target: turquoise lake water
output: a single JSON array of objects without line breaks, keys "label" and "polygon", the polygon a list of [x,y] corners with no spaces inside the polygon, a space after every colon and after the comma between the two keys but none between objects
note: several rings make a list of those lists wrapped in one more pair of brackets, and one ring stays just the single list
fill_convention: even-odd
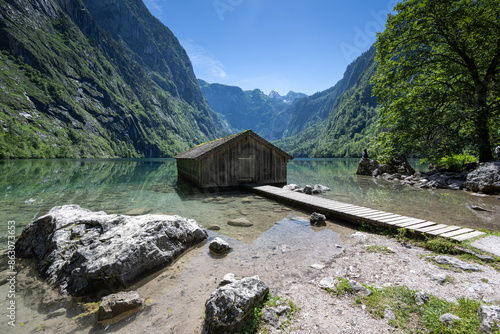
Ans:
[{"label": "turquoise lake water", "polygon": [[[232,272],[243,277],[258,274],[271,288],[300,279],[300,273],[311,264],[325,261],[339,251],[337,246],[353,229],[339,221],[333,221],[325,228],[311,227],[307,219],[311,213],[244,191],[236,191],[217,193],[203,193],[190,184],[178,179],[175,159],[93,159],[89,160],[34,160],[0,161],[0,249],[6,249],[9,222],[15,222],[17,236],[33,220],[45,214],[54,206],[73,204],[95,211],[104,211],[110,214],[174,214],[193,219],[209,230],[209,240],[219,235],[232,245],[233,251],[224,258],[211,257],[207,242],[189,251],[173,264],[134,284],[131,288],[137,290],[143,298],[151,298],[152,305],[129,321],[115,327],[95,323],[93,317],[73,318],[85,311],[77,300],[61,295],[43,281],[29,261],[16,260],[16,313],[17,327],[8,327],[6,321],[0,323],[0,333],[5,329],[12,333],[20,333],[44,331],[52,333],[85,333],[178,332],[197,332],[207,296],[216,289],[218,280],[226,273]],[[495,196],[477,196],[469,192],[445,190],[421,190],[402,185],[396,182],[355,175],[359,159],[295,159],[288,164],[288,181],[301,186],[319,184],[332,188],[320,196],[344,202],[447,224],[500,231],[500,200]],[[244,228],[227,225],[228,220],[243,217],[254,223],[252,227]],[[6,305],[11,301],[8,297],[9,284],[0,285],[0,305]],[[2,270],[7,267],[6,256],[0,259]],[[473,206],[479,206],[491,212],[472,210]],[[425,169],[414,162],[414,167]]]},{"label": "turquoise lake water", "polygon": [[[45,214],[54,206],[68,204],[77,204],[84,208],[111,213],[135,215],[149,213],[174,214],[195,219],[204,227],[219,225],[223,235],[227,218],[239,217],[249,211],[248,201],[241,200],[252,194],[244,192],[202,193],[187,183],[178,181],[175,159],[90,159],[86,160],[26,160],[0,161],[0,244],[4,247],[7,234],[7,223],[15,220],[17,236],[22,231],[23,227],[34,219]],[[464,191],[434,190],[421,190],[401,185],[396,182],[354,175],[359,159],[295,159],[288,164],[288,181],[302,186],[320,184],[330,187],[331,191],[321,196],[344,202],[437,222],[498,231],[500,224],[500,201],[496,196],[479,197]],[[277,210],[275,202],[267,199],[255,199],[251,206],[261,212]],[[472,206],[479,206],[492,212],[474,211]],[[417,163],[413,162],[414,167],[423,169]],[[266,227],[272,227],[272,221]]]}]

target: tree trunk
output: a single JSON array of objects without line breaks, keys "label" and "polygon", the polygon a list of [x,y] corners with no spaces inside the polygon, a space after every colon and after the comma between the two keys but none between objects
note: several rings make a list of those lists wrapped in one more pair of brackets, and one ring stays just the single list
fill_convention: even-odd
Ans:
[{"label": "tree trunk", "polygon": [[479,154],[479,163],[487,162],[492,160],[492,155],[489,132],[488,121],[488,111],[486,97],[487,95],[485,91],[481,90],[477,98],[478,109],[477,110],[477,114],[475,122],[476,127],[477,143]]}]

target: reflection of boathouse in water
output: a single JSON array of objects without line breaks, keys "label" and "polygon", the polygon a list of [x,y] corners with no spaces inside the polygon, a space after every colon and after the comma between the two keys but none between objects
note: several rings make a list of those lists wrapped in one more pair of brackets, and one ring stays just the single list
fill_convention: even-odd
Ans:
[{"label": "reflection of boathouse in water", "polygon": [[228,187],[238,186],[243,183],[256,183],[282,185],[287,183],[287,164],[293,157],[249,130],[243,132],[200,145],[176,156],[178,173],[203,188]]}]

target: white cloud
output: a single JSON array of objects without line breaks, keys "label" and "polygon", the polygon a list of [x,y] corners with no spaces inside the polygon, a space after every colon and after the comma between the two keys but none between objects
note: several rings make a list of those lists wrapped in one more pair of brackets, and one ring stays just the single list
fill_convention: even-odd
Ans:
[{"label": "white cloud", "polygon": [[209,51],[205,49],[191,40],[185,40],[180,43],[186,51],[196,72],[198,77],[201,77],[207,74],[217,78],[225,78],[227,74],[224,70],[223,64]]}]

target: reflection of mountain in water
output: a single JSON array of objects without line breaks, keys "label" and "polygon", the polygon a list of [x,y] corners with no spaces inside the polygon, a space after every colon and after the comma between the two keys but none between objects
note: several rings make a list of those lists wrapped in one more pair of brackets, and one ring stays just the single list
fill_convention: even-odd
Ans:
[{"label": "reflection of mountain in water", "polygon": [[[194,186],[178,182],[175,159],[96,159],[92,160],[32,160],[0,161],[0,229],[5,228],[8,221],[15,221],[18,235],[24,226],[35,218],[45,214],[55,205],[76,204],[94,211],[103,211],[110,213],[136,215],[149,213],[164,214],[175,214],[197,220],[204,228],[215,227],[222,234],[249,244],[287,215],[294,212],[307,216],[311,212],[301,212],[271,200],[243,191],[216,193],[202,193]],[[483,198],[474,196],[469,192],[442,190],[430,191],[404,186],[396,182],[355,175],[358,159],[337,159],[311,160],[295,159],[288,164],[288,182],[302,185],[322,184],[331,188],[331,192],[326,192],[322,196],[343,202],[451,225],[460,225],[473,228],[485,228],[498,231],[500,218],[497,199],[493,196]],[[246,217],[255,225],[250,228],[235,227],[227,225],[228,220]],[[492,212],[481,212],[470,210],[471,206],[479,206]],[[6,241],[0,237],[0,245]]]},{"label": "reflection of mountain in water", "polygon": [[[153,189],[171,192],[177,179],[175,160],[171,159],[153,160],[102,160],[38,160],[0,161],[0,172],[2,176],[0,180],[1,197],[0,201],[1,215],[7,220],[16,220],[18,229],[36,217],[45,214],[54,206],[66,204],[78,204],[83,207],[93,210],[103,210],[112,213],[129,208],[137,199],[138,193]],[[134,197],[130,198],[131,190]]]}]

